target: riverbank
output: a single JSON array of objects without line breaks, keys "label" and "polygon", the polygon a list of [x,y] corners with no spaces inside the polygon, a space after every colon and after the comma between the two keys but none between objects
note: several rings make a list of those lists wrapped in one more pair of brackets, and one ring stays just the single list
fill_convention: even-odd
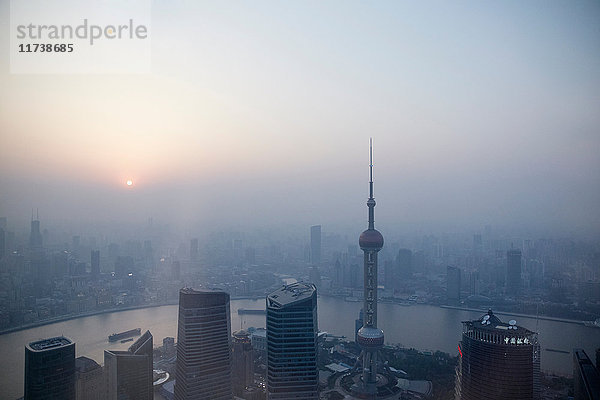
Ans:
[{"label": "riverbank", "polygon": [[[581,325],[585,325],[584,321],[568,319],[554,317],[544,316],[539,316],[527,314],[515,313],[510,312],[498,311],[494,310],[494,314],[512,316],[543,320],[568,323]],[[463,311],[486,313],[486,310],[474,308],[470,308],[454,306],[446,305],[440,305],[439,307],[443,308],[452,309]]]},{"label": "riverbank", "polygon": [[0,330],[0,335],[11,333],[55,323],[62,322],[85,317],[109,313],[157,307],[172,305],[177,305],[179,302],[165,302],[163,303],[158,303],[154,304],[133,306],[110,308],[111,309],[96,310],[84,313],[63,315],[26,324]]},{"label": "riverbank", "polygon": [[[67,321],[80,318],[103,314],[126,311],[141,309],[175,305],[178,305],[178,301],[170,301],[159,303],[131,306],[108,308],[110,309],[96,310],[83,313],[63,315],[30,323],[4,329],[0,330],[0,335],[11,333],[55,323]],[[264,296],[238,296],[234,297],[231,297],[231,300],[255,300],[264,298]]]}]

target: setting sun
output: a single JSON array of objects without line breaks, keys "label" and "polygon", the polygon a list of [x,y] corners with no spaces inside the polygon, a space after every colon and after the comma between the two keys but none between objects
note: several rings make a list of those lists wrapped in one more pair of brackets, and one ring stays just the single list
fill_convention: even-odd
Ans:
[{"label": "setting sun", "polygon": [[132,186],[133,185],[133,181],[130,179],[129,178],[126,182],[127,187],[128,186]]}]

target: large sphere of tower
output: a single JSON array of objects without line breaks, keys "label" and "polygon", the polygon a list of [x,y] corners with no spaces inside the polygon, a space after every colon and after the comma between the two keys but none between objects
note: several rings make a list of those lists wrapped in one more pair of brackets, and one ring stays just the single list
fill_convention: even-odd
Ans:
[{"label": "large sphere of tower", "polygon": [[364,326],[360,328],[357,334],[357,340],[360,345],[364,347],[371,347],[375,348],[383,346],[384,342],[384,334],[381,329],[368,326]]},{"label": "large sphere of tower", "polygon": [[378,251],[382,248],[384,243],[384,239],[381,233],[375,229],[369,229],[362,232],[359,238],[359,244],[360,248],[364,251],[373,250]]}]

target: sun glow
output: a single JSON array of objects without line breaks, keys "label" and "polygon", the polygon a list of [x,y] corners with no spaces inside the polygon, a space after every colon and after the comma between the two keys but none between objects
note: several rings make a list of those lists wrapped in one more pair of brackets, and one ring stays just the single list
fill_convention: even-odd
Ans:
[{"label": "sun glow", "polygon": [[126,185],[130,187],[133,185],[133,181],[130,179],[129,178],[126,182]]}]

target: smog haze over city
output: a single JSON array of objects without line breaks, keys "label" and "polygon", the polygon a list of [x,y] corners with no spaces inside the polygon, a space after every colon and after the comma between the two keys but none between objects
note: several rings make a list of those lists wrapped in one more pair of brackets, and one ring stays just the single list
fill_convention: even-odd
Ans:
[{"label": "smog haze over city", "polygon": [[[365,192],[368,137],[374,137],[379,219],[387,231],[411,232],[474,230],[488,224],[554,235],[577,233],[597,235],[600,224],[599,123],[600,63],[598,19],[600,10],[596,2],[507,2],[488,4],[471,2],[381,3],[340,2],[284,4],[272,2],[215,4],[186,2],[172,4],[152,3],[152,73],[140,75],[20,75],[7,73],[8,60],[4,58],[1,101],[1,209],[21,231],[35,208],[45,220],[84,228],[84,222],[137,224],[150,218],[194,231],[210,227],[301,226],[317,223],[356,230],[365,220],[360,218]],[[3,5],[3,24],[7,25],[8,5]]]},{"label": "smog haze over city", "polygon": [[[0,0],[0,132],[0,340],[0,350],[16,349],[10,355],[18,367],[0,382],[0,388],[11,400],[23,395],[23,349],[29,342],[46,337],[42,325],[77,342],[77,353],[104,365],[107,356],[97,344],[109,334],[139,327],[155,336],[154,368],[174,371],[164,337],[177,337],[177,306],[181,287],[218,287],[231,295],[231,309],[265,309],[265,297],[286,282],[312,282],[319,293],[319,328],[352,341],[356,335],[354,322],[368,290],[358,236],[368,227],[369,144],[372,137],[375,225],[386,239],[379,255],[379,319],[389,345],[445,353],[446,373],[455,376],[462,322],[478,318],[491,307],[507,322],[519,314],[518,324],[540,335],[542,374],[573,378],[572,349],[583,347],[591,358],[599,346],[600,291],[600,3],[596,1],[424,1],[180,2],[145,1],[152,13],[143,45],[149,46],[150,68],[145,73],[28,73],[16,70],[12,25],[18,0]],[[444,342],[426,336],[418,328],[400,331],[397,320],[418,321],[421,317],[441,320],[440,330],[453,331]],[[432,383],[432,398],[453,398],[454,386],[437,375],[413,376],[409,366],[389,361],[413,379]],[[242,315],[229,322],[232,330],[265,327],[264,317]],[[151,324],[141,315],[143,307],[157,307],[157,322]],[[80,315],[89,319],[86,330],[65,320]],[[571,327],[570,342],[561,347],[561,324]],[[110,18],[128,21],[132,15],[113,7]],[[552,395],[573,394],[572,381]],[[259,375],[262,359],[255,352],[254,372]],[[114,323],[90,320],[102,313]],[[109,46],[99,38],[95,48],[105,51]],[[131,322],[115,319],[129,312]],[[320,387],[321,397],[335,389]]]}]

